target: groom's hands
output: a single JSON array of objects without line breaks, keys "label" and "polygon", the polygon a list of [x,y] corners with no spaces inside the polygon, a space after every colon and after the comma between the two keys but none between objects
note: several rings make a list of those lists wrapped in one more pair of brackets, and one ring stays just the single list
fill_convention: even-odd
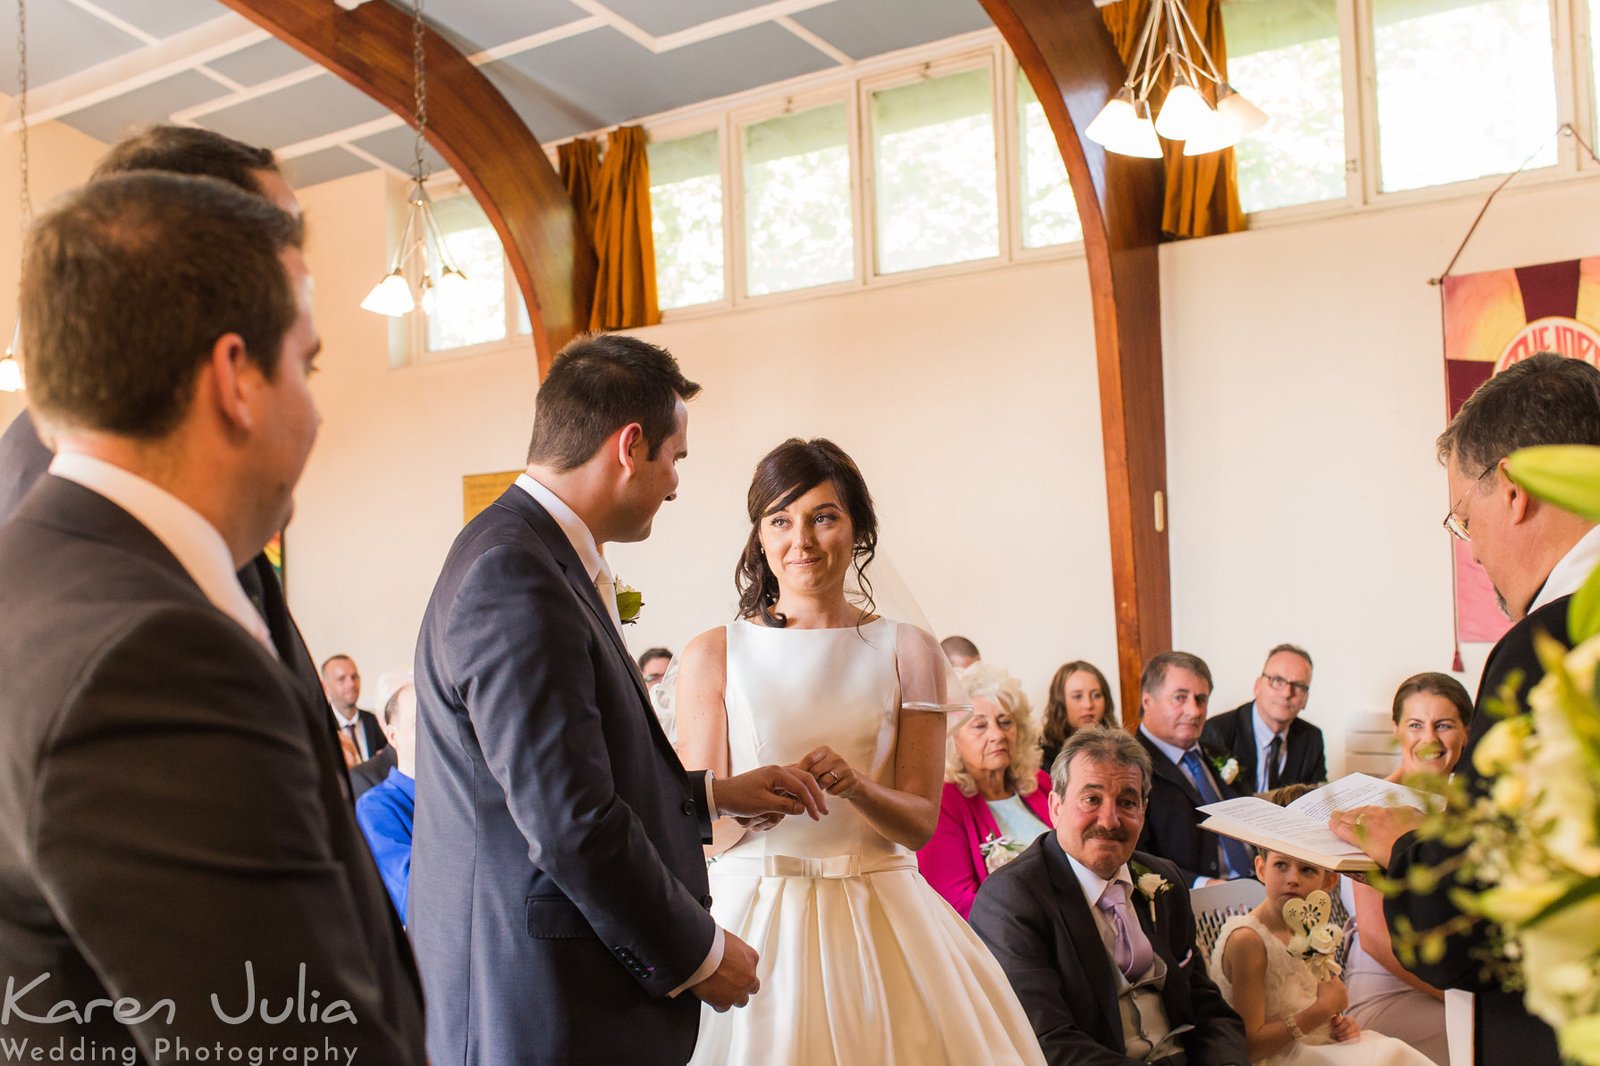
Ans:
[{"label": "groom's hands", "polygon": [[828,812],[824,793],[812,776],[787,766],[769,765],[715,782],[714,793],[718,814],[742,820],[753,818],[765,820],[764,816],[808,814],[815,821]]},{"label": "groom's hands", "polygon": [[724,949],[721,963],[713,973],[690,989],[696,996],[720,1013],[734,1007],[744,1007],[761,986],[755,971],[760,957],[756,951],[730,932],[724,931]]}]

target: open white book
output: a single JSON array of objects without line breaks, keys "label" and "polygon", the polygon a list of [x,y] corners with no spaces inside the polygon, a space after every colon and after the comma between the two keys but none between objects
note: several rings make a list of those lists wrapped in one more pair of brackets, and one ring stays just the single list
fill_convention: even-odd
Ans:
[{"label": "open white book", "polygon": [[1424,811],[1439,799],[1415,789],[1357,773],[1323,786],[1283,808],[1256,797],[1236,798],[1202,806],[1197,809],[1208,816],[1201,828],[1291,856],[1338,872],[1362,872],[1377,866],[1359,848],[1338,838],[1326,825],[1332,811],[1365,806],[1408,806]]}]

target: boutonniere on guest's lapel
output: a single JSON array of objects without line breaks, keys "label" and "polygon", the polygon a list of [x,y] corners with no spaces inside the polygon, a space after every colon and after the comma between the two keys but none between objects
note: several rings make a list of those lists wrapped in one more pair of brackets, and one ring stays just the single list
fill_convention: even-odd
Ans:
[{"label": "boutonniere on guest's lapel", "polygon": [[614,583],[618,616],[622,624],[632,624],[636,622],[643,605],[642,595],[638,590],[616,579]]},{"label": "boutonniere on guest's lapel", "polygon": [[1222,782],[1231,785],[1239,775],[1240,769],[1237,759],[1214,753],[1208,757]]},{"label": "boutonniere on guest's lapel", "polygon": [[1010,862],[1025,849],[1025,846],[1004,835],[991,834],[980,843],[980,855],[984,860],[987,872],[992,873]]},{"label": "boutonniere on guest's lapel", "polygon": [[1158,873],[1141,863],[1130,863],[1130,872],[1134,875],[1136,891],[1145,898],[1149,907],[1152,927],[1157,923],[1155,904],[1157,898],[1171,888],[1170,883]]}]

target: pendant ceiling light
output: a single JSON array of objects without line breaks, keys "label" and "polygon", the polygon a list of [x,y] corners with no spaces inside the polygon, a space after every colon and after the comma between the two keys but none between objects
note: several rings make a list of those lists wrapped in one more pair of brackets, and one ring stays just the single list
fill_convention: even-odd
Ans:
[{"label": "pendant ceiling light", "polygon": [[[1153,0],[1141,33],[1126,82],[1084,131],[1086,136],[1112,152],[1130,156],[1156,158],[1162,154],[1159,138],[1185,142],[1184,154],[1191,156],[1228,148],[1267,123],[1267,116],[1233,89],[1222,77],[1180,0]],[[1152,115],[1151,95],[1164,83],[1167,87],[1159,112]],[[1213,108],[1201,89],[1208,84],[1213,87],[1217,104]]]},{"label": "pendant ceiling light", "polygon": [[[31,218],[30,164],[29,155],[27,38],[25,0],[17,0],[18,106],[20,186],[20,217],[24,238]],[[24,379],[18,354],[20,350],[20,308],[12,335],[0,359],[0,391],[17,392],[24,388]]]},{"label": "pendant ceiling light", "polygon": [[450,255],[434,213],[432,201],[425,187],[429,174],[424,152],[427,120],[426,78],[423,48],[425,26],[421,0],[413,0],[413,59],[416,138],[412,176],[413,184],[408,199],[406,223],[386,274],[360,304],[361,308],[391,317],[400,317],[419,308],[426,314],[432,312],[438,292],[448,294],[464,285],[467,277]]}]

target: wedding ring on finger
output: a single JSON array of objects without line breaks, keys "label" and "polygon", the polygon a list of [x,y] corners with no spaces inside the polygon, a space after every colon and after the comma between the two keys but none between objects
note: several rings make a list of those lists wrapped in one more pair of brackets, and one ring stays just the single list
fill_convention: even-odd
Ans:
[{"label": "wedding ring on finger", "polygon": [[[839,776],[835,771],[829,770],[818,776],[818,782],[830,788],[837,784],[840,780]],[[825,780],[831,777],[832,783]]]}]

